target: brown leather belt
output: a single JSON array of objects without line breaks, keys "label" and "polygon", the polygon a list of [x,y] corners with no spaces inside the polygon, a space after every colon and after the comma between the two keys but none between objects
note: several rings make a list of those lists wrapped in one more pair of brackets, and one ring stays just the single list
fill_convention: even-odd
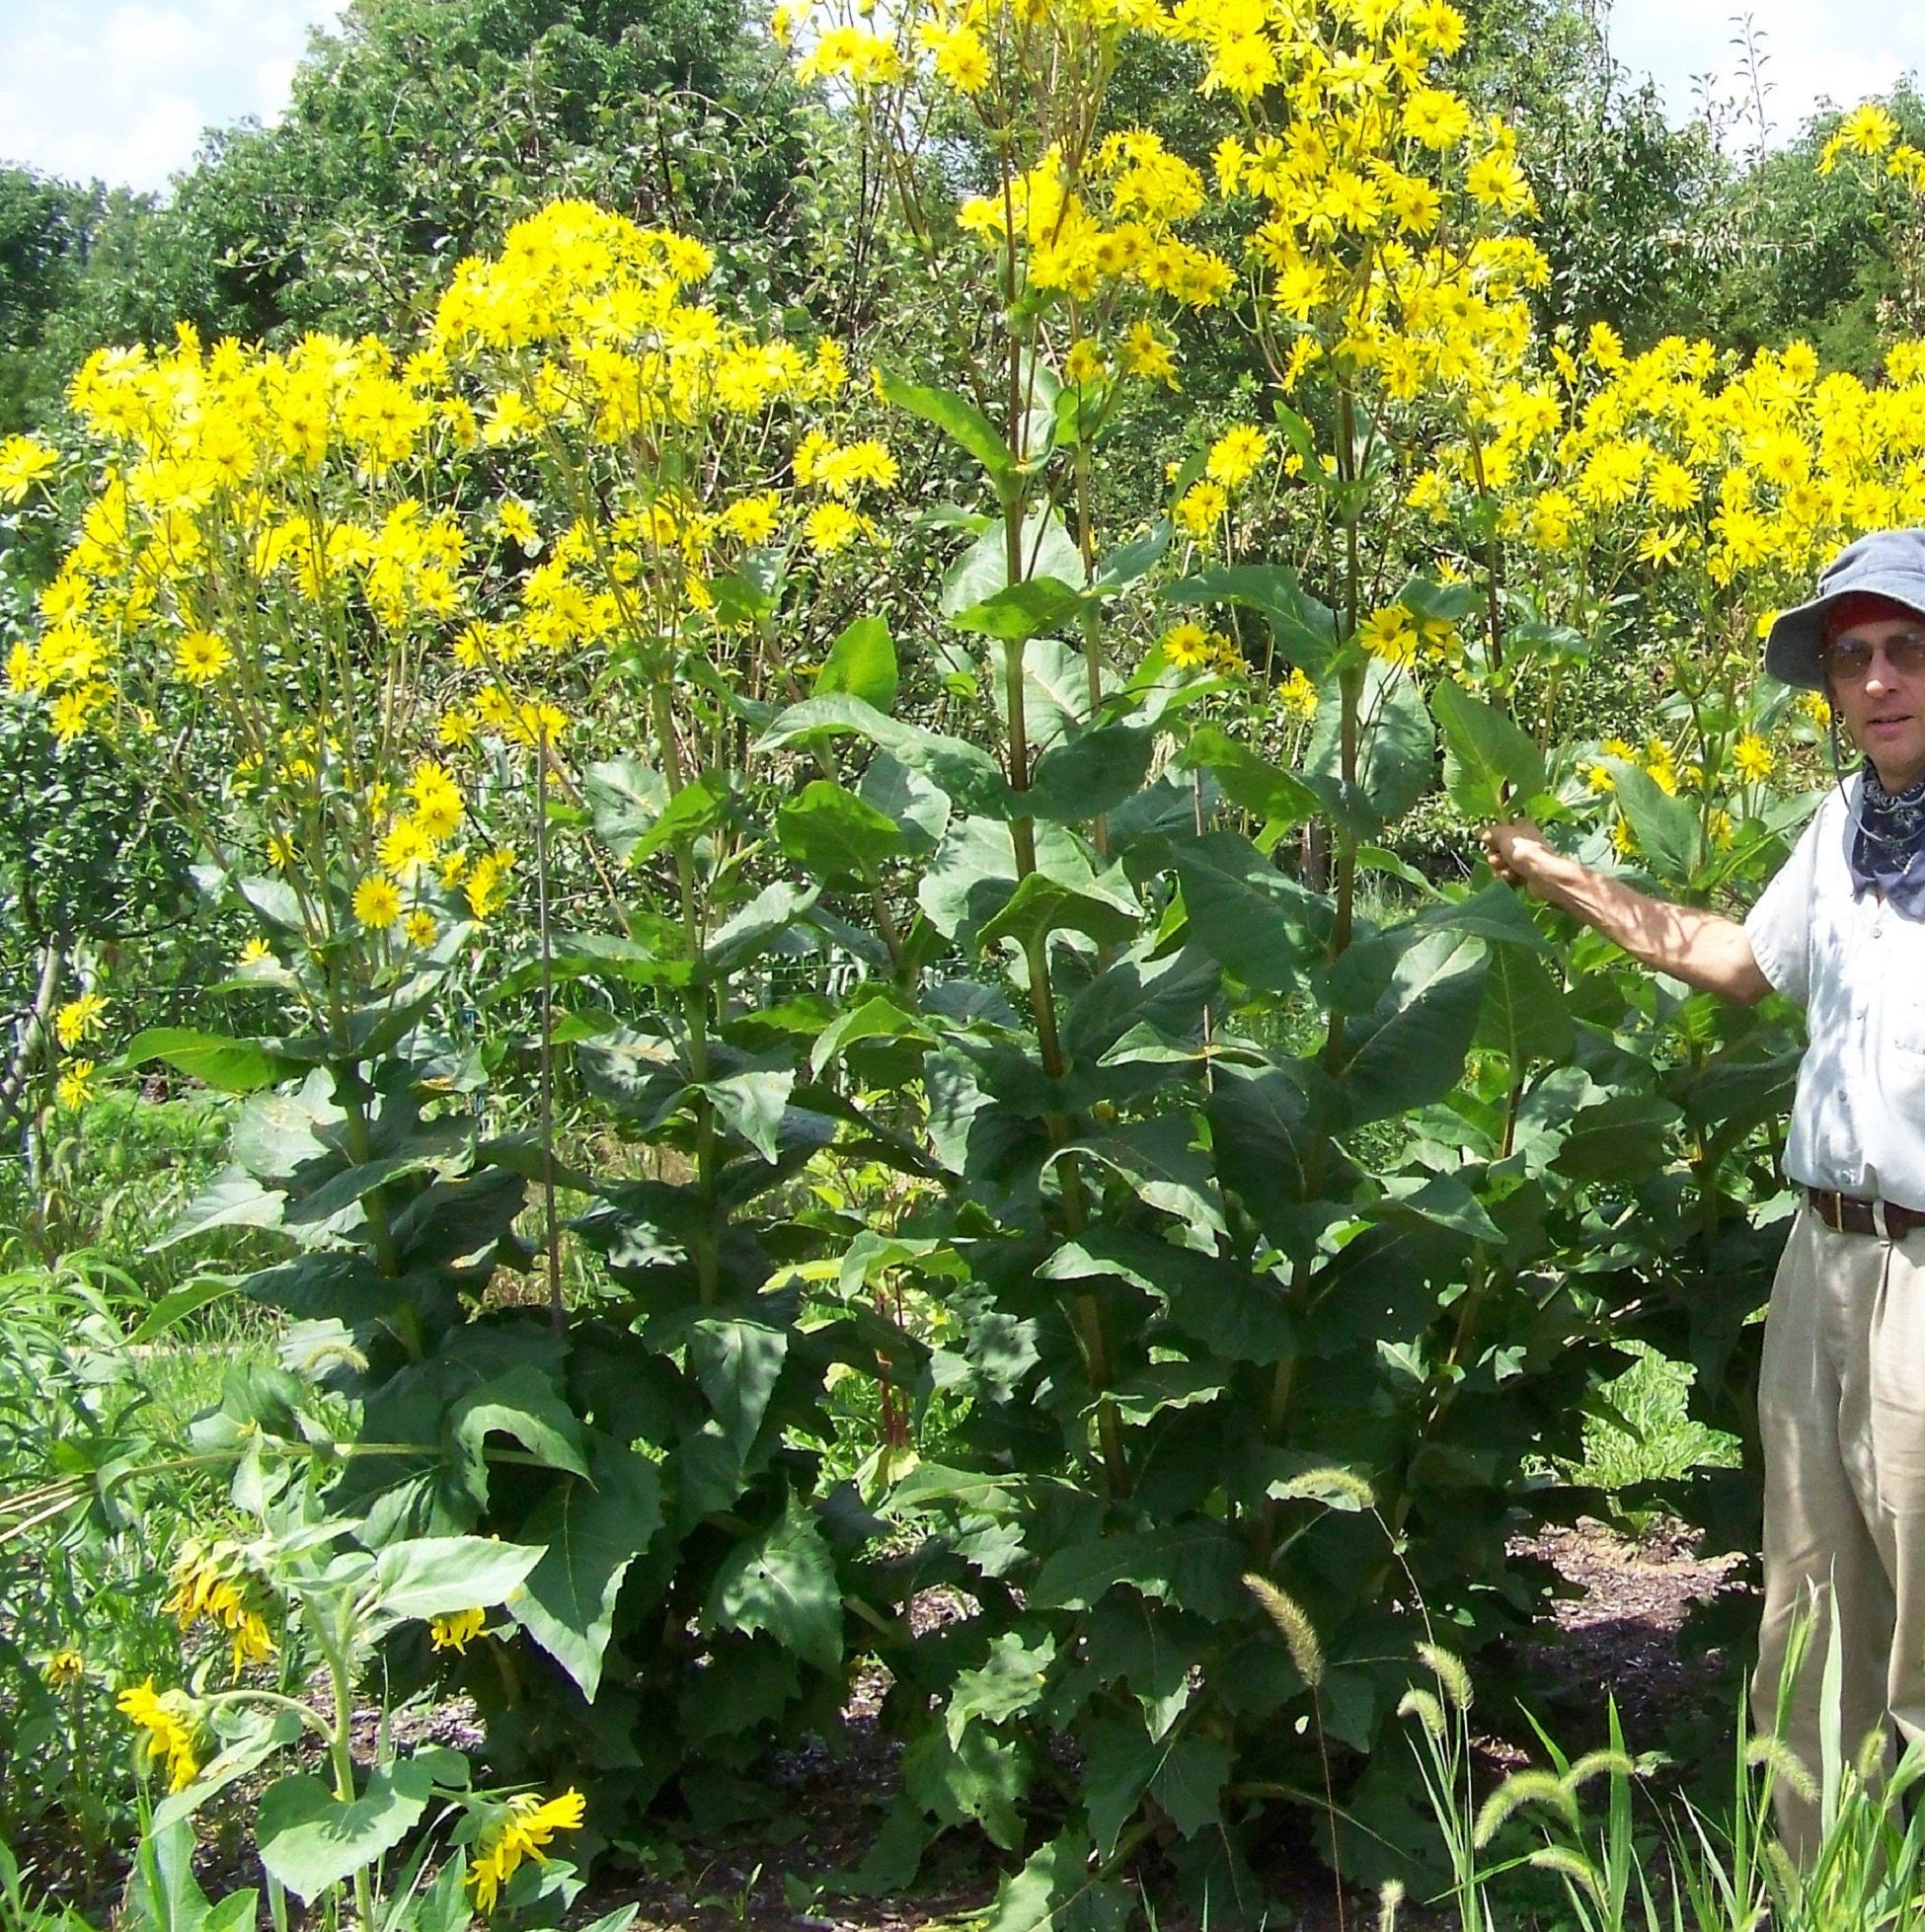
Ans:
[{"label": "brown leather belt", "polygon": [[1834,1232],[1870,1235],[1892,1240],[1903,1240],[1909,1233],[1925,1227],[1925,1210],[1909,1208],[1894,1203],[1843,1195],[1837,1192],[1807,1187],[1804,1191],[1808,1201],[1822,1222]]}]

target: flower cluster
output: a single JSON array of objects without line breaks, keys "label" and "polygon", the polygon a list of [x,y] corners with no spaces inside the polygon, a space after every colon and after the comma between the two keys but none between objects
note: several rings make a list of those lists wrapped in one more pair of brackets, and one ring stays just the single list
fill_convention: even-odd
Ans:
[{"label": "flower cluster", "polygon": [[580,1793],[571,1788],[556,1799],[543,1801],[526,1792],[507,1799],[483,1826],[467,1874],[476,1912],[485,1918],[494,1911],[502,1889],[525,1860],[546,1863],[546,1848],[557,1831],[580,1829],[585,1813],[585,1802]]},{"label": "flower cluster", "polygon": [[166,1765],[170,1790],[178,1792],[192,1783],[199,1767],[201,1725],[192,1698],[179,1689],[157,1692],[151,1677],[124,1690],[116,1700],[116,1708],[144,1734],[139,1746],[150,1766]]},{"label": "flower cluster", "polygon": [[220,1628],[229,1640],[232,1675],[237,1679],[248,1664],[269,1662],[277,1650],[264,1612],[272,1600],[270,1591],[249,1563],[246,1553],[237,1544],[222,1540],[210,1542],[189,1538],[172,1568],[173,1589],[162,1608],[175,1617],[184,1635],[201,1620]]}]

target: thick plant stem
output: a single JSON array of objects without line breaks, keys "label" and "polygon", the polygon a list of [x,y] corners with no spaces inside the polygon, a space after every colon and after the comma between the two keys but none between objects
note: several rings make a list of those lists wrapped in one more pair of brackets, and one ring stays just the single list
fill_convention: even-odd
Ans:
[{"label": "thick plant stem", "polygon": [[554,1166],[553,998],[546,800],[548,781],[548,741],[545,727],[537,730],[534,768],[535,792],[534,806],[539,962],[539,1117],[550,1324],[558,1334],[566,1325]]}]

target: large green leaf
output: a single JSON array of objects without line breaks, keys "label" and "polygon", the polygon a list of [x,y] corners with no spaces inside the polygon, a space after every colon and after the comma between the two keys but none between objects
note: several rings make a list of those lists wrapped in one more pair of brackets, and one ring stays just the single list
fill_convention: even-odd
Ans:
[{"label": "large green leaf", "polygon": [[1260,1225],[1266,1225],[1271,1207],[1309,1198],[1313,1173],[1326,1159],[1326,1137],[1311,1124],[1309,1104],[1300,1083],[1279,1067],[1249,1071],[1227,1066],[1218,1069],[1207,1104],[1216,1166],[1223,1185],[1234,1191]]},{"label": "large green leaf", "polygon": [[1153,734],[1135,726],[1115,725],[1095,728],[1051,746],[1037,762],[1024,802],[1036,817],[1064,821],[1088,820],[1109,812],[1142,786],[1153,748]]},{"label": "large green leaf", "polygon": [[322,1777],[305,1773],[277,1780],[262,1794],[256,1817],[256,1840],[261,1861],[270,1876],[307,1904],[396,1847],[421,1819],[434,1791],[431,1766],[404,1759],[372,1769],[359,1796],[345,1804]]},{"label": "large green leaf", "polygon": [[1438,679],[1430,703],[1445,741],[1444,778],[1446,791],[1456,809],[1472,822],[1490,822],[1546,789],[1544,760],[1533,742],[1507,716],[1447,676]]},{"label": "large green leaf", "polygon": [[1562,993],[1546,966],[1533,955],[1513,946],[1500,945],[1492,949],[1490,974],[1473,1043],[1494,1047],[1509,1059],[1515,1080],[1521,1080],[1528,1065],[1536,1061],[1562,1062],[1572,1050],[1575,1031]]},{"label": "large green leaf", "polygon": [[1637,853],[1663,882],[1677,886],[1687,885],[1703,863],[1706,848],[1697,811],[1686,801],[1666,794],[1643,768],[1627,760],[1613,758],[1602,761],[1613,777],[1615,795],[1634,837]]},{"label": "large green leaf", "polygon": [[976,945],[981,951],[1008,937],[1027,950],[1040,944],[1051,931],[1068,930],[1084,934],[1101,945],[1120,945],[1135,936],[1141,915],[1109,895],[1079,890],[1039,871],[1024,877],[1001,908],[977,930]]},{"label": "large green leaf", "polygon": [[1261,757],[1219,725],[1205,722],[1193,732],[1177,761],[1185,768],[1209,770],[1232,802],[1280,829],[1287,829],[1317,815],[1319,798],[1295,775]]},{"label": "large green leaf", "polygon": [[1012,644],[1022,644],[1064,628],[1084,602],[1077,588],[1055,577],[1033,577],[1012,584],[1005,584],[985,598],[955,611],[950,620],[955,627]]},{"label": "large green leaf", "polygon": [[1207,1736],[1191,1729],[1172,1739],[1163,1748],[1149,1790],[1186,1839],[1220,1820],[1220,1794],[1230,1775],[1235,1751],[1228,1738]]},{"label": "large green leaf", "polygon": [[618,861],[627,862],[639,842],[649,834],[668,803],[668,787],[659,773],[636,758],[620,757],[590,764],[582,774],[582,792],[591,812],[595,832]]},{"label": "large green leaf", "polygon": [[772,1164],[779,1158],[779,1139],[795,1078],[792,1068],[750,1070],[700,1084],[697,1090],[711,1100],[721,1121]]},{"label": "large green leaf", "polygon": [[1369,1016],[1352,1026],[1339,1079],[1345,1116],[1351,1127],[1441,1099],[1457,1081],[1477,1024],[1488,972],[1489,951],[1484,942],[1468,934],[1444,931],[1426,935],[1401,957],[1388,991]]},{"label": "large green leaf", "polygon": [[1220,831],[1181,843],[1175,851],[1192,939],[1228,970],[1252,989],[1281,991],[1296,984],[1308,960],[1322,952],[1334,915],[1329,901],[1284,874],[1249,841],[1232,832]]},{"label": "large green leaf", "polygon": [[730,806],[732,796],[726,779],[706,772],[681,787],[672,795],[648,831],[637,838],[630,851],[631,862],[638,863],[674,846],[686,844],[720,824]]},{"label": "large green leaf", "polygon": [[516,1622],[561,1665],[590,1703],[596,1696],[617,1594],[632,1561],[646,1549],[662,1525],[660,1480],[654,1465],[619,1443],[597,1434],[591,1445],[589,1479],[570,1478],[557,1499],[543,1504],[531,1524],[545,1536],[548,1549],[509,1607]]},{"label": "large green leaf", "polygon": [[266,1188],[241,1166],[230,1166],[199,1190],[173,1223],[148,1244],[148,1253],[156,1252],[205,1231],[222,1226],[280,1227],[286,1198],[283,1190]]},{"label": "large green leaf", "polygon": [[948,1825],[978,1822],[995,1844],[1015,1850],[1022,1838],[1020,1806],[1029,1784],[1024,1754],[1016,1741],[998,1736],[982,1724],[966,1726],[953,1742],[944,1729],[930,1727],[912,1740],[901,1757],[902,1788],[916,1804]]},{"label": "large green leaf", "polygon": [[[949,619],[969,608],[984,603],[1010,584],[1006,523],[999,519],[988,526],[946,575],[940,596],[940,610]],[[1027,512],[1021,532],[1019,580],[1045,578],[1070,585],[1083,581],[1083,557],[1056,510],[1040,504]]]},{"label": "large green leaf", "polygon": [[1072,1543],[1049,1557],[1039,1573],[1030,1599],[1033,1609],[1092,1608],[1114,1585],[1130,1584],[1144,1595],[1181,1606],[1215,1622],[1240,1615],[1245,1601],[1240,1582],[1241,1545],[1227,1529],[1215,1522],[1190,1519]]},{"label": "large green leaf", "polygon": [[276,1052],[270,1044],[176,1027],[145,1029],[130,1041],[116,1062],[117,1068],[130,1071],[155,1058],[222,1092],[249,1094],[277,1083],[299,1070],[299,1063]]},{"label": "large green leaf", "polygon": [[505,1604],[545,1554],[544,1546],[512,1544],[482,1536],[419,1537],[387,1545],[376,1554],[373,1590],[380,1610],[393,1619],[424,1621],[465,1609]]},{"label": "large green leaf", "polygon": [[906,410],[944,431],[981,464],[990,477],[1000,484],[1012,474],[1013,462],[1003,436],[968,399],[954,391],[916,384],[886,370],[879,371],[879,383],[886,401]]},{"label": "large green leaf", "polygon": [[827,882],[858,880],[874,884],[882,865],[904,850],[903,836],[893,820],[839,784],[819,778],[807,785],[800,796],[783,804],[776,815],[776,834],[783,851],[812,876]]},{"label": "large green leaf", "polygon": [[765,1631],[817,1668],[834,1673],[840,1666],[843,1649],[841,1600],[833,1559],[808,1504],[791,1492],[782,1515],[758,1536],[737,1542],[719,1566],[708,1600],[708,1617],[715,1627],[750,1635]]},{"label": "large green leaf", "polygon": [[580,1423],[540,1367],[525,1360],[464,1395],[449,1412],[449,1432],[468,1454],[485,1495],[485,1443],[490,1434],[506,1434],[542,1466],[568,1471],[585,1479],[588,1473]]},{"label": "large green leaf", "polygon": [[1014,796],[993,756],[974,744],[894,721],[854,695],[840,693],[808,699],[781,712],[756,743],[757,751],[770,752],[814,735],[858,734],[936,784],[961,810],[1005,817],[1011,815]]},{"label": "large green leaf", "polygon": [[985,1663],[958,1674],[945,1714],[945,1729],[952,1746],[958,1743],[972,1718],[994,1725],[1033,1709],[1043,1695],[1048,1672],[1056,1656],[1055,1638],[1044,1631],[1032,1642],[1017,1629],[1001,1631],[991,1642]]},{"label": "large green leaf", "polygon": [[1354,791],[1342,790],[1342,696],[1339,681],[1331,678],[1320,690],[1317,716],[1304,769],[1332,788],[1334,809],[1357,832],[1393,824],[1404,816],[1429,789],[1435,776],[1436,744],[1434,727],[1414,678],[1404,669],[1373,656],[1366,662],[1358,705],[1358,751]]},{"label": "large green leaf", "polygon": [[1187,606],[1232,603],[1258,609],[1266,618],[1281,657],[1314,679],[1322,673],[1337,644],[1336,618],[1329,608],[1302,589],[1293,571],[1281,566],[1244,565],[1212,569],[1173,584],[1164,594],[1169,601]]},{"label": "large green leaf", "polygon": [[738,1464],[748,1456],[790,1348],[787,1330],[748,1320],[716,1317],[701,1319],[690,1326],[688,1338],[689,1359],[732,1455]]},{"label": "large green leaf", "polygon": [[817,697],[844,693],[868,704],[886,715],[893,711],[898,689],[898,670],[895,651],[885,619],[874,615],[857,618],[835,640],[816,674],[810,694]]}]

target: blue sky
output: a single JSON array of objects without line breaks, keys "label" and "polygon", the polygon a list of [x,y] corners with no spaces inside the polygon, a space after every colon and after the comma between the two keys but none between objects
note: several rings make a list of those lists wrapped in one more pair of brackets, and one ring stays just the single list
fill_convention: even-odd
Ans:
[{"label": "blue sky", "polygon": [[[0,0],[0,158],[66,177],[157,191],[191,162],[202,129],[252,115],[270,120],[280,110],[310,27],[333,22],[339,0]],[[1905,71],[1925,71],[1925,10],[1901,0],[1756,0],[1751,12],[1766,53],[1767,114],[1781,139],[1824,97],[1846,105],[1886,88]],[[1711,76],[1713,98],[1732,96],[1737,82],[1732,0],[1619,0],[1610,17],[1610,44],[1616,57],[1637,72],[1655,73],[1674,119],[1688,116],[1697,104],[1696,77]]]}]

